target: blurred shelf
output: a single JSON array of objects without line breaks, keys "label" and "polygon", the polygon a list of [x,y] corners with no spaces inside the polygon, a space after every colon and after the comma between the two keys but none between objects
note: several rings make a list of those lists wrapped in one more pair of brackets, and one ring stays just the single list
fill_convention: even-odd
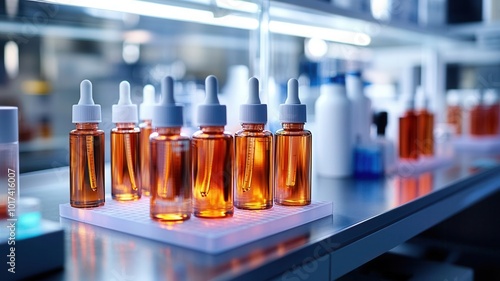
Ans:
[{"label": "blurred shelf", "polygon": [[448,26],[438,27],[431,27],[421,26],[417,24],[396,19],[386,21],[375,18],[368,12],[356,11],[339,7],[327,2],[313,0],[309,1],[291,0],[276,0],[271,2],[271,8],[270,13],[272,18],[279,18],[288,21],[319,24],[335,28],[369,32],[370,36],[374,37],[373,43],[369,46],[377,47],[392,46],[402,44],[407,45],[407,44],[448,46],[465,41],[471,41],[471,38],[460,33],[451,33]]}]

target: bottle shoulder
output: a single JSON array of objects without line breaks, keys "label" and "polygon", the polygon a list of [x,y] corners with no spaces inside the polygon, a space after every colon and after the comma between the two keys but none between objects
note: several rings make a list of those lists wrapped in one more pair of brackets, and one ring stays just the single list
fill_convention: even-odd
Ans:
[{"label": "bottle shoulder", "polygon": [[299,131],[292,130],[294,131],[290,130],[279,129],[275,134],[277,137],[284,136],[304,136],[308,137],[313,135],[312,134],[311,131],[307,130],[297,130]]},{"label": "bottle shoulder", "polygon": [[181,134],[161,134],[158,132],[154,132],[150,135],[149,139],[154,142],[157,141],[190,141],[190,139],[188,136]]},{"label": "bottle shoulder", "polygon": [[70,136],[85,136],[87,135],[100,136],[104,137],[105,133],[103,130],[85,130],[75,129],[70,131]]},{"label": "bottle shoulder", "polygon": [[240,130],[235,133],[235,137],[271,137],[273,136],[272,132],[271,132],[267,130],[259,131],[254,131]]},{"label": "bottle shoulder", "polygon": [[116,127],[111,130],[112,135],[113,134],[136,134],[140,133],[140,129],[138,127],[124,128],[122,128]]},{"label": "bottle shoulder", "polygon": [[225,131],[223,132],[212,132],[214,133],[208,132],[204,132],[200,130],[198,131],[197,131],[193,134],[192,139],[233,139],[233,137],[231,133]]}]

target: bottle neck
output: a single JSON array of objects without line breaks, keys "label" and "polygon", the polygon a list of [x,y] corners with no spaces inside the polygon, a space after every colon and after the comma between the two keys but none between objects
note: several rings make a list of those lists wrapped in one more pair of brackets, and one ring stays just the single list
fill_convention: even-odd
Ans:
[{"label": "bottle neck", "polygon": [[224,126],[200,126],[200,130],[204,133],[212,133],[210,134],[217,133],[224,133]]},{"label": "bottle neck", "polygon": [[116,128],[125,129],[131,129],[135,128],[135,123],[116,123]]},{"label": "bottle neck", "polygon": [[265,124],[254,124],[242,123],[241,125],[243,130],[246,131],[263,131],[265,127]]},{"label": "bottle neck", "polygon": [[163,127],[158,127],[160,128],[156,128],[157,133],[161,135],[180,135],[181,133],[181,127],[169,127],[171,128]]},{"label": "bottle neck", "polygon": [[76,129],[81,130],[98,130],[98,123],[76,123]]},{"label": "bottle neck", "polygon": [[146,119],[142,120],[142,123],[148,126],[151,126],[152,124],[152,120],[150,119]]},{"label": "bottle neck", "polygon": [[304,130],[304,123],[282,123],[282,127],[284,130],[293,131],[300,131]]}]

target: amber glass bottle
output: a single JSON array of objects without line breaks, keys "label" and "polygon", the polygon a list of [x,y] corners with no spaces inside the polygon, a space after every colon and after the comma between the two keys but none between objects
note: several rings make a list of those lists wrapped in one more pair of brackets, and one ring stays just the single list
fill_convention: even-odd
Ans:
[{"label": "amber glass bottle", "polygon": [[304,124],[306,121],[306,106],[300,103],[298,96],[298,81],[295,79],[290,79],[288,83],[288,96],[285,104],[280,105],[280,120],[282,123],[282,128],[276,132],[275,155],[275,203],[281,205],[303,206],[311,203],[311,188],[312,146],[312,135],[310,131],[304,130]]},{"label": "amber glass bottle", "polygon": [[273,145],[273,136],[271,132],[264,129],[267,118],[267,106],[261,103],[259,97],[259,87],[258,80],[254,77],[249,80],[249,97],[246,104],[240,105],[240,120],[243,129],[235,133],[235,170],[236,184],[234,194],[235,197],[234,202],[235,207],[242,209],[267,209],[273,206]]},{"label": "amber glass bottle", "polygon": [[73,123],[76,123],[76,129],[70,132],[70,202],[71,206],[79,208],[88,208],[101,206],[105,204],[104,167],[104,132],[98,129],[98,125],[101,121],[101,110],[100,105],[95,105],[92,96],[92,85],[90,81],[84,79],[80,86],[80,99],[77,105],[73,105],[72,112]]},{"label": "amber glass bottle", "polygon": [[224,127],[226,124],[226,106],[220,105],[217,96],[218,90],[217,79],[214,75],[206,78],[206,97],[204,103],[198,106],[197,122],[201,129],[193,134],[192,141],[192,151],[193,207],[194,216],[206,218],[218,218],[231,217],[234,211],[233,202],[233,138],[231,134],[224,132]]},{"label": "amber glass bottle", "polygon": [[412,99],[408,103],[407,108],[403,116],[399,117],[399,158],[409,160],[414,160],[418,159],[418,155],[417,134],[417,118],[416,114],[414,110],[414,103]]},{"label": "amber glass bottle", "polygon": [[434,139],[433,135],[434,125],[434,114],[428,110],[428,101],[426,98],[424,107],[416,112],[417,120],[417,150],[419,155],[427,157],[434,155]]},{"label": "amber glass bottle", "polygon": [[157,130],[150,136],[151,154],[151,190],[150,213],[151,218],[160,221],[180,221],[189,219],[192,212],[192,194],[190,140],[187,136],[181,135],[181,128],[183,124],[183,110],[182,106],[176,105],[173,96],[174,83],[172,77],[165,77],[162,82],[162,100],[160,104],[154,107],[153,116],[153,125]]},{"label": "amber glass bottle", "polygon": [[152,121],[152,117],[154,108],[155,100],[155,88],[151,85],[146,85],[143,90],[143,101],[140,106],[139,111],[139,116],[141,121],[143,121],[139,124],[140,132],[140,152],[139,150],[140,162],[142,196],[149,196],[151,183],[150,182],[151,175],[150,168],[150,154],[151,156],[150,147],[150,142],[149,140],[150,136],[153,132]]},{"label": "amber glass bottle", "polygon": [[135,125],[138,119],[137,112],[137,106],[130,101],[130,86],[128,82],[124,81],[120,83],[120,96],[118,104],[112,106],[112,121],[117,126],[111,130],[111,170],[112,192],[112,198],[116,200],[123,201],[137,200],[141,198],[140,166],[139,157],[139,144],[140,130]]}]

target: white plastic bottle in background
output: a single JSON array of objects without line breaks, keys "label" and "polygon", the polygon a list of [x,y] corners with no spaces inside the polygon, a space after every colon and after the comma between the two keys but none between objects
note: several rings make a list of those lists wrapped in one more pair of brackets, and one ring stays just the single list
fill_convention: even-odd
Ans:
[{"label": "white plastic bottle in background", "polygon": [[363,83],[361,79],[361,74],[358,70],[347,74],[346,79],[346,87],[347,95],[351,103],[351,115],[353,140],[359,140],[363,144],[368,144],[370,141],[370,130],[372,119],[371,100],[365,96],[363,88]]},{"label": "white plastic bottle in background", "polygon": [[12,202],[18,202],[19,196],[19,151],[18,128],[18,108],[16,107],[0,106],[0,118],[2,125],[0,128],[0,196],[0,219],[11,219],[17,217],[15,208],[10,208],[13,206]]},{"label": "white plastic bottle in background", "polygon": [[353,142],[351,128],[351,104],[346,94],[344,75],[338,75],[329,79],[329,81],[321,86],[321,93],[315,104],[316,118],[316,134],[317,142],[315,169],[318,174],[322,176],[333,177],[347,177],[352,175],[353,167]]}]

